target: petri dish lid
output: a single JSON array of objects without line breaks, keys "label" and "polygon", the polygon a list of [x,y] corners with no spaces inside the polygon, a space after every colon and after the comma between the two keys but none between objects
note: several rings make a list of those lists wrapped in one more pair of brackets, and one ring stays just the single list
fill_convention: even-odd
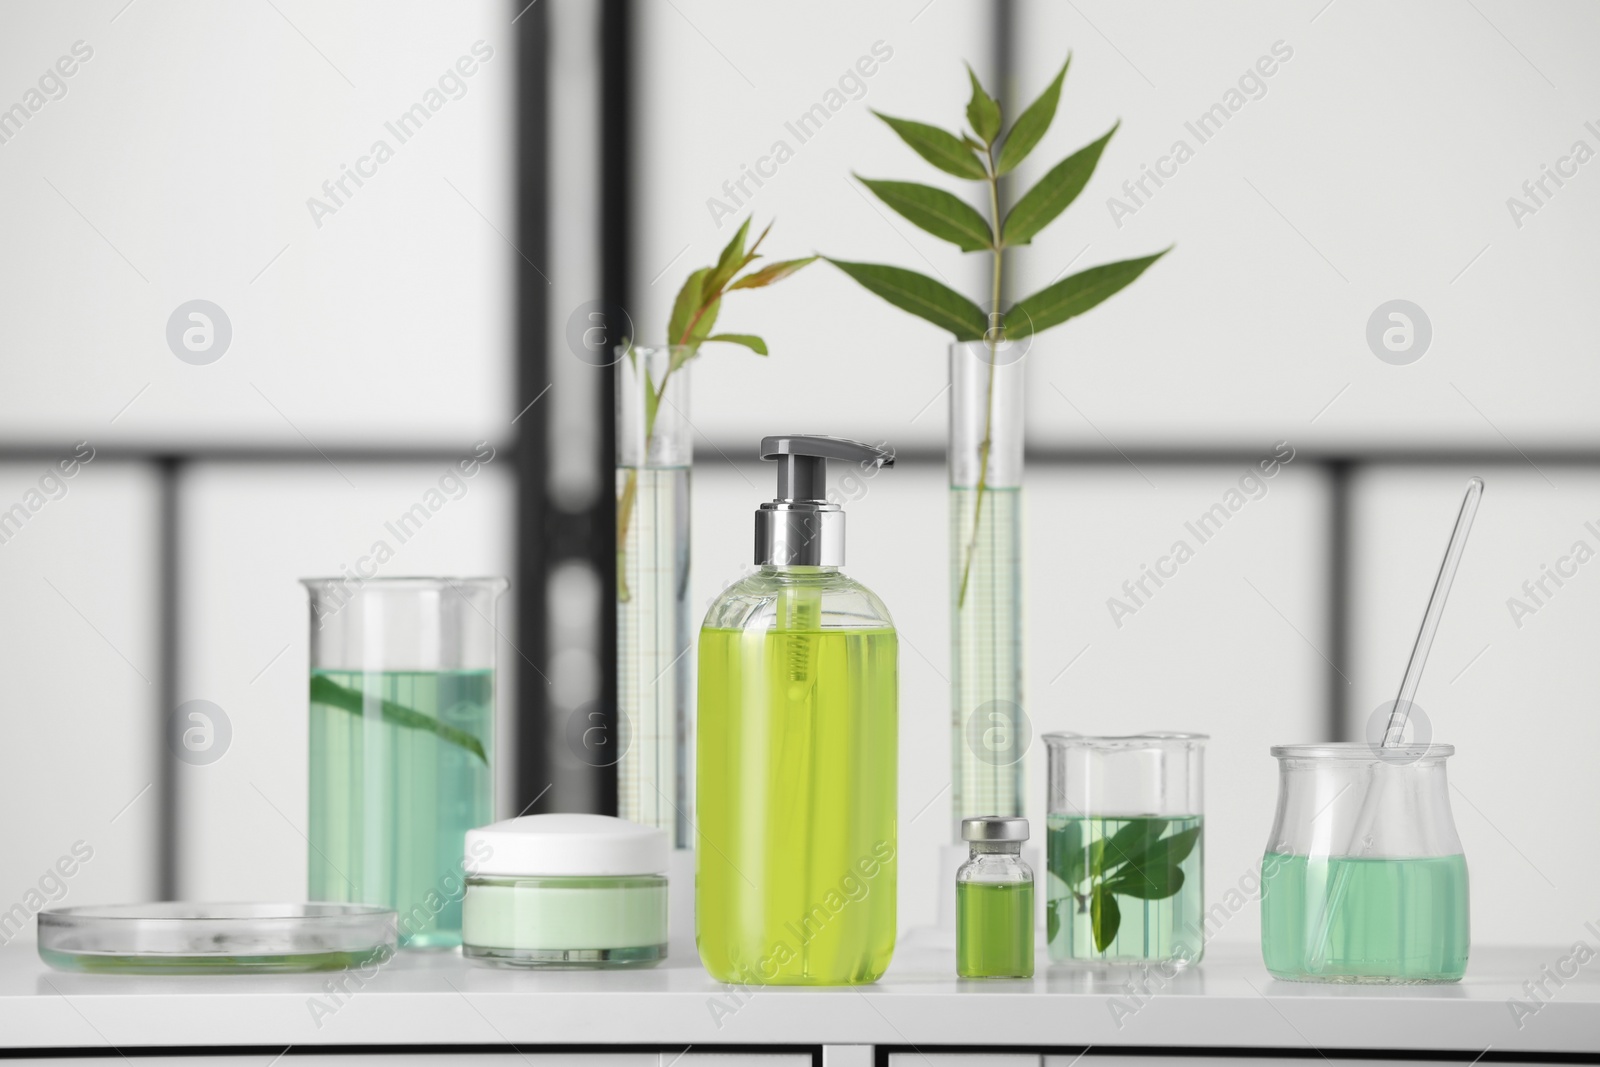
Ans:
[{"label": "petri dish lid", "polygon": [[567,813],[531,815],[505,820],[466,831],[464,866],[469,873],[481,876],[525,877],[542,876],[618,876],[662,874],[668,866],[668,839],[664,830],[605,815]]},{"label": "petri dish lid", "polygon": [[370,905],[335,903],[158,903],[79,906],[45,909],[37,915],[39,956],[47,963],[62,970],[137,973],[211,973],[327,970],[359,965],[396,946],[396,912]]}]

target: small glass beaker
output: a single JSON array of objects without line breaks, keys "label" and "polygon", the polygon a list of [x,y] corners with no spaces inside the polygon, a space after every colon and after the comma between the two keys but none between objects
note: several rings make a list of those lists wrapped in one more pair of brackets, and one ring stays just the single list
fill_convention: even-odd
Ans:
[{"label": "small glass beaker", "polygon": [[1432,983],[1457,981],[1464,976],[1469,950],[1468,874],[1449,801],[1445,761],[1455,751],[1450,745],[1418,744],[1385,748],[1361,742],[1273,747],[1270,753],[1279,760],[1280,788],[1273,829],[1263,861],[1261,918],[1264,963],[1273,977],[1286,980],[1367,983]]},{"label": "small glass beaker", "polygon": [[1203,755],[1205,734],[1165,733],[1096,737],[1067,733],[1044,734],[1048,749],[1049,779],[1047,826],[1047,913],[1049,954],[1052,960],[1103,963],[1167,962],[1179,967],[1198,962],[1203,955]]},{"label": "small glass beaker", "polygon": [[308,896],[315,901],[364,903],[395,909],[401,946],[447,947],[459,944],[464,876],[462,861],[466,830],[493,822],[495,602],[507,584],[504,579],[408,578],[359,580],[331,578],[302,580],[311,595]]}]

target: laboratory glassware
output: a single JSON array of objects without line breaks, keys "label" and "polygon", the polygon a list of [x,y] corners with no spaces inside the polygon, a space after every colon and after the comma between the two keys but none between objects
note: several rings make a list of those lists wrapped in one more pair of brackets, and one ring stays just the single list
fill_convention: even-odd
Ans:
[{"label": "laboratory glassware", "polygon": [[1052,732],[1046,735],[1049,771],[1047,818],[1047,928],[1050,957],[1056,961],[1159,962],[1179,967],[1199,962],[1204,950],[1203,734],[1157,733],[1101,737]]},{"label": "laboratory glassware", "polygon": [[1455,749],[1434,743],[1385,746],[1357,743],[1279,746],[1270,750],[1279,762],[1279,793],[1274,823],[1263,861],[1261,914],[1263,957],[1269,973],[1284,980],[1365,983],[1434,983],[1460,980],[1466,969],[1470,941],[1467,867],[1451,811],[1445,763]]},{"label": "laboratory glassware", "polygon": [[687,844],[690,798],[688,759],[690,724],[688,704],[690,629],[688,611],[690,548],[690,473],[693,456],[692,429],[688,418],[691,348],[622,346],[615,365],[617,537],[617,756],[597,751],[597,762],[616,764],[618,814],[624,819],[665,829],[676,846]]},{"label": "laboratory glassware", "polygon": [[402,947],[449,947],[459,944],[465,831],[492,820],[495,698],[496,600],[508,583],[499,578],[405,578],[356,580],[346,577],[304,580],[310,595],[309,894],[313,900],[364,903],[396,910]]}]

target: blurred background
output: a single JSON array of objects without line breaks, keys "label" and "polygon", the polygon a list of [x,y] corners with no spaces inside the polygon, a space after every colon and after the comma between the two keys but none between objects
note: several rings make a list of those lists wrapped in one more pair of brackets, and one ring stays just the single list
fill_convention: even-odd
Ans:
[{"label": "blurred background", "polygon": [[[1481,474],[1488,492],[1419,697],[1435,739],[1455,743],[1452,802],[1472,873],[1475,940],[1568,943],[1599,913],[1600,856],[1580,841],[1600,802],[1597,625],[1600,615],[1600,397],[1594,235],[1600,225],[1600,75],[1592,61],[1600,8],[1580,2],[1312,0],[1192,4],[908,1],[755,6],[724,0],[468,3],[89,1],[0,7],[0,571],[0,667],[7,682],[0,761],[0,910],[19,900],[80,840],[94,853],[66,888],[66,903],[158,898],[297,899],[305,894],[307,607],[296,578],[351,572],[458,459],[490,456],[376,572],[510,575],[501,621],[499,810],[607,810],[614,785],[565,743],[571,716],[614,695],[605,566],[611,557],[611,382],[580,339],[593,322],[657,343],[682,278],[711,260],[745,214],[776,223],[765,251],[896,262],[980,292],[982,268],[867,198],[850,174],[926,181],[930,172],[870,111],[958,125],[971,64],[1014,114],[1073,56],[1057,120],[1019,182],[1122,122],[1078,203],[1018,256],[1019,294],[1091,264],[1177,247],[1128,292],[1037,341],[1029,355],[1026,708],[1034,730],[1209,732],[1207,899],[1240,885],[1264,848],[1277,789],[1270,744],[1359,738],[1396,688],[1467,476]],[[765,433],[818,432],[891,442],[902,459],[852,503],[849,571],[884,596],[901,629],[900,925],[931,922],[949,805],[945,336],[821,265],[727,306],[720,327],[765,335],[773,355],[709,348],[693,368],[693,614],[749,566],[752,510],[773,491],[754,448]],[[1133,615],[1107,607],[1259,458],[1293,459]],[[179,706],[201,699],[220,709],[229,740],[213,763],[179,761],[163,739]],[[781,141],[790,153],[728,216],[713,205]],[[1030,815],[1043,822],[1043,744],[1028,753]],[[1257,938],[1253,903],[1216,933],[1225,942]],[[1397,349],[1377,341],[1398,309],[1413,332]],[[830,117],[802,141],[790,126],[821,101]],[[872,76],[840,82],[864,55],[879,59]]]}]

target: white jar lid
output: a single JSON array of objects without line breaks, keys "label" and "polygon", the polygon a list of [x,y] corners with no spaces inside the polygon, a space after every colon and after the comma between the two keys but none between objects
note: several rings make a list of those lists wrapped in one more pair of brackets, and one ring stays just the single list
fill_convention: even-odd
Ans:
[{"label": "white jar lid", "polygon": [[469,874],[510,877],[531,876],[610,876],[661,874],[668,866],[668,841],[666,831],[605,815],[568,813],[522,816],[466,831],[464,865]]}]

